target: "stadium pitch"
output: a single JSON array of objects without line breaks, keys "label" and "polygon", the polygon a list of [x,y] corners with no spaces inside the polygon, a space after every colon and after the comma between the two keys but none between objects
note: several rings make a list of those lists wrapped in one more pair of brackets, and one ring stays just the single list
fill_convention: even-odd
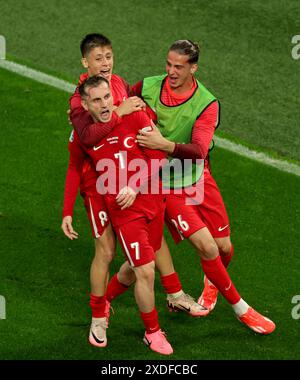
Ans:
[{"label": "stadium pitch", "polygon": [[[70,131],[66,116],[68,93],[0,69],[1,140],[1,200],[0,215],[1,237],[0,292],[6,303],[6,318],[0,320],[0,359],[150,359],[163,359],[142,344],[143,329],[131,290],[115,301],[108,334],[109,344],[104,350],[91,347],[87,341],[90,319],[89,300],[89,268],[93,253],[93,244],[81,199],[76,204],[74,223],[81,236],[78,241],[70,242],[63,235],[60,229],[63,187],[68,160],[67,143]],[[165,2],[160,2],[160,12],[154,20],[155,5],[146,5],[140,19],[134,2],[113,2],[107,17],[115,15],[116,22],[105,20],[101,31],[110,36],[114,44],[117,66],[115,71],[133,83],[144,76],[163,72],[165,52],[169,43],[180,34],[193,39],[201,38],[205,49],[198,74],[221,96],[222,117],[219,135],[298,165],[300,140],[297,125],[299,110],[295,109],[300,64],[279,50],[286,35],[288,50],[290,33],[298,31],[290,11],[300,12],[295,1],[283,7],[282,2],[253,2],[249,4],[219,2],[219,10],[207,4],[190,1],[195,10],[193,16],[186,17],[181,24],[189,25],[190,31],[183,26],[161,38],[162,15],[170,6]],[[253,306],[276,322],[277,328],[271,336],[259,336],[248,330],[237,321],[231,309],[220,296],[214,313],[207,317],[196,319],[180,313],[169,313],[160,283],[156,280],[157,302],[162,328],[167,327],[168,337],[174,348],[173,359],[299,359],[299,324],[292,300],[299,292],[299,276],[300,260],[298,255],[300,218],[299,177],[259,163],[216,146],[211,157],[212,169],[225,201],[231,222],[232,234],[236,254],[229,271],[243,297]],[[65,2],[70,6],[50,4],[46,11],[33,1],[31,9],[23,0],[15,13],[19,34],[14,37],[7,12],[10,6],[9,1],[2,6],[0,34],[6,35],[9,58],[75,83],[79,73],[78,41],[85,33],[99,29],[93,2],[82,15],[79,2]],[[176,247],[167,232],[166,235],[185,291],[197,298],[202,290],[202,276],[197,255],[186,240]],[[275,80],[274,67],[286,75],[287,97],[282,101],[284,85],[270,86]],[[131,25],[123,35],[124,22],[117,11],[117,5],[126,8]],[[268,48],[263,36],[276,30],[281,38]],[[175,28],[179,2],[175,2],[167,20]],[[116,272],[123,260],[123,254],[118,247],[117,255],[110,273]],[[29,15],[37,17],[38,22],[29,27],[25,20]],[[237,20],[250,19],[247,27],[238,28]],[[223,30],[215,22],[223,11]],[[51,30],[42,23],[44,19],[57,25]],[[214,33],[205,30],[203,24],[212,26]],[[278,22],[283,13],[287,23]],[[125,43],[129,40],[136,40],[136,45]],[[149,66],[151,51],[155,56]],[[152,33],[150,41],[148,35],[151,26]],[[67,16],[67,9],[74,17]]]}]

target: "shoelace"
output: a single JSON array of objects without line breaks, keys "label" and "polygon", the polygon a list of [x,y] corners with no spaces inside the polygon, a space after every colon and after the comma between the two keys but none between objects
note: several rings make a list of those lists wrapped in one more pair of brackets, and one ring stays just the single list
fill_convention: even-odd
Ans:
[{"label": "shoelace", "polygon": [[185,296],[184,298],[187,302],[194,303],[197,305],[197,308],[201,308],[201,310],[207,310],[204,306],[200,305],[197,303],[196,303],[195,299],[188,294],[185,293],[184,296]]},{"label": "shoelace", "polygon": [[195,299],[188,294],[186,293],[184,293],[183,297],[185,301],[190,302],[195,302]]},{"label": "shoelace", "polygon": [[103,329],[107,329],[108,328],[108,324],[106,320],[102,320],[104,321],[101,321],[97,323],[93,324],[95,325],[93,326],[96,331],[96,335],[98,336],[97,332],[98,333],[99,333],[98,329],[99,327],[101,334],[103,331]]}]

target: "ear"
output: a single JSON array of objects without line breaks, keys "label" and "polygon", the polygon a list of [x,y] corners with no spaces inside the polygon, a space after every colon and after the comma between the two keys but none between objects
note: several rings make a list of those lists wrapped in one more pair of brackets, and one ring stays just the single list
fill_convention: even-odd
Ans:
[{"label": "ear", "polygon": [[82,62],[83,67],[87,69],[88,67],[88,63],[86,58],[85,57],[81,59],[81,64]]},{"label": "ear", "polygon": [[87,103],[85,99],[82,99],[81,102],[82,107],[87,111],[88,111],[88,108]]},{"label": "ear", "polygon": [[198,68],[198,64],[194,63],[196,64],[192,64],[190,71],[192,75],[196,72]]}]

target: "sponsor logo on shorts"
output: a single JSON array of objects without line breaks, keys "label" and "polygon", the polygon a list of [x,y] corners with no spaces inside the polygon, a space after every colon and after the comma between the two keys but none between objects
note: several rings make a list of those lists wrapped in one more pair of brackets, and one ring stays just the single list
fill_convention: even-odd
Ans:
[{"label": "sponsor logo on shorts", "polygon": [[223,227],[220,226],[218,229],[219,233],[220,232],[226,229],[229,225],[227,225]]}]

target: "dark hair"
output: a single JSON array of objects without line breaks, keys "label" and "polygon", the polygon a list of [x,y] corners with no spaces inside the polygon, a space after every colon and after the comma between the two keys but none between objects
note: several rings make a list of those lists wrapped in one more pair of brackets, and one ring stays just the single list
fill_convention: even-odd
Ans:
[{"label": "dark hair", "polygon": [[190,57],[189,58],[188,62],[192,64],[198,62],[200,51],[198,43],[194,42],[190,40],[177,40],[177,41],[173,43],[169,49],[169,51],[175,51],[182,55],[187,55]]},{"label": "dark hair", "polygon": [[81,97],[84,98],[88,96],[87,92],[86,92],[88,88],[94,88],[98,87],[101,83],[106,83],[109,88],[109,83],[106,78],[103,77],[98,75],[96,75],[90,77],[80,85],[78,89]]},{"label": "dark hair", "polygon": [[93,48],[98,47],[103,47],[107,46],[112,48],[112,46],[111,42],[108,38],[101,34],[93,33],[94,34],[89,34],[85,36],[81,42],[80,47],[82,57],[85,57]]}]

